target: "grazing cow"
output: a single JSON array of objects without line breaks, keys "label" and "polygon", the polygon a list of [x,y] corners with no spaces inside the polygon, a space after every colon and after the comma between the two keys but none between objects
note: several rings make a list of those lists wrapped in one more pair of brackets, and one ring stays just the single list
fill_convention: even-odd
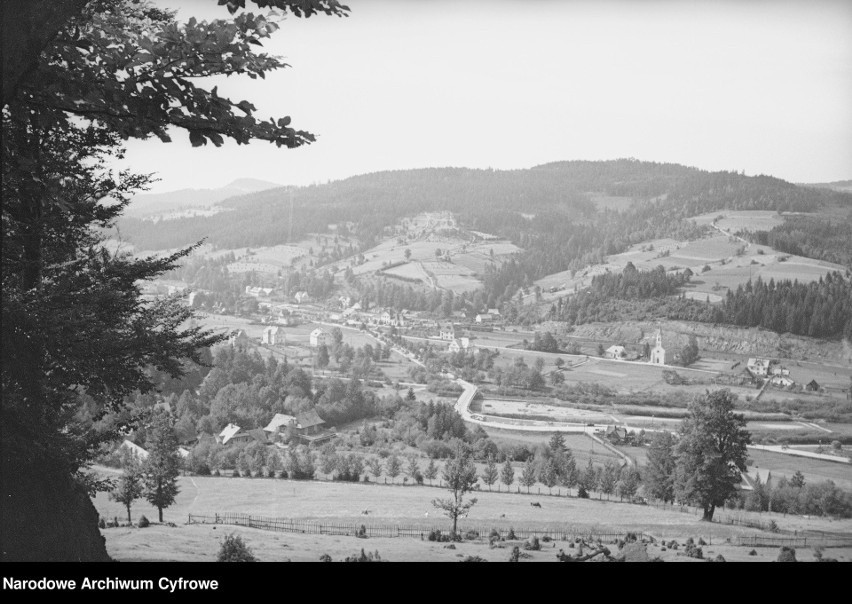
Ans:
[{"label": "grazing cow", "polygon": [[364,510],[360,513],[362,513],[362,515],[368,515],[370,512],[370,510]]},{"label": "grazing cow", "polygon": [[542,507],[540,503],[538,502],[533,502],[530,504],[532,507],[536,507],[540,508]]}]

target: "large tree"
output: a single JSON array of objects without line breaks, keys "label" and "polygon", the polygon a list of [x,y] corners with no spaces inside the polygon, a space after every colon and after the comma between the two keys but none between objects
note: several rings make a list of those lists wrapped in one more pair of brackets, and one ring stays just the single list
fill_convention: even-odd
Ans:
[{"label": "large tree", "polygon": [[[97,516],[79,475],[98,447],[138,421],[139,417],[114,415],[134,392],[154,389],[151,370],[177,377],[185,370],[184,359],[202,363],[200,352],[220,339],[198,328],[186,327],[193,312],[175,298],[144,303],[138,283],[173,269],[192,248],[161,258],[138,259],[106,246],[102,233],[114,223],[134,192],[150,182],[149,177],[110,173],[108,166],[121,152],[121,139],[156,137],[168,142],[172,126],[187,132],[193,145],[221,144],[226,136],[242,144],[256,138],[290,148],[314,141],[312,134],[291,128],[289,117],[259,121],[250,102],[225,99],[202,85],[206,76],[244,74],[254,79],[285,65],[278,59],[254,50],[278,25],[248,12],[223,21],[176,23],[173,13],[132,0],[58,0],[54,2],[3,2],[2,225],[3,232],[2,369],[2,527],[4,560],[107,560],[103,539],[97,532]],[[335,0],[257,0],[256,4],[288,9],[298,16],[319,12],[346,13]],[[84,397],[90,407],[81,415]]]},{"label": "large tree", "polygon": [[677,499],[704,508],[703,520],[712,521],[716,507],[723,504],[735,491],[745,470],[748,457],[747,446],[750,442],[750,434],[745,428],[746,423],[743,416],[734,413],[734,397],[728,389],[711,392],[694,400],[689,406],[689,415],[681,424],[679,440],[675,448],[676,467],[675,471],[674,494]]},{"label": "large tree", "polygon": [[462,444],[458,444],[454,457],[445,464],[443,472],[443,478],[452,497],[448,499],[435,499],[431,502],[435,507],[442,510],[453,522],[452,535],[454,539],[458,538],[457,531],[457,519],[466,517],[470,510],[477,502],[476,497],[465,501],[464,497],[466,493],[472,491],[477,482],[477,474],[471,451]]}]

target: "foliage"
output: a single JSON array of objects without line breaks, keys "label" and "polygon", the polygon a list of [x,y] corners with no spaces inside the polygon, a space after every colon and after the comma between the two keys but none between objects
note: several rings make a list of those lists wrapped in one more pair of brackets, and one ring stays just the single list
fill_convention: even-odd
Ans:
[{"label": "foliage", "polygon": [[499,474],[494,456],[492,455],[487,458],[486,466],[483,470],[481,477],[483,483],[487,485],[490,491],[493,484],[497,482]]},{"label": "foliage", "polygon": [[787,546],[781,546],[776,562],[797,562],[795,549]]},{"label": "foliage", "polygon": [[145,489],[145,497],[148,502],[158,509],[159,521],[163,523],[163,509],[173,504],[179,491],[177,480],[180,469],[180,456],[178,452],[178,443],[174,428],[174,419],[169,412],[157,411],[153,416],[149,430],[149,437],[146,443],[148,447],[149,455],[143,464],[142,470]]},{"label": "foliage", "polygon": [[256,562],[258,561],[249,547],[244,542],[240,535],[230,534],[225,536],[221,544],[217,558],[217,562]]},{"label": "foliage", "polygon": [[149,526],[150,522],[145,515],[141,515],[137,523],[138,528],[145,528]]},{"label": "foliage", "polygon": [[143,488],[141,470],[140,465],[134,456],[130,455],[126,461],[123,473],[116,487],[110,494],[110,498],[126,507],[128,523],[132,522],[131,513],[131,506],[134,501],[143,495]]},{"label": "foliage", "polygon": [[711,520],[716,507],[723,504],[735,491],[741,479],[741,473],[746,470],[747,446],[750,442],[750,434],[745,429],[744,417],[733,412],[733,395],[726,389],[711,392],[698,398],[689,405],[689,416],[681,423],[679,440],[675,448],[676,465],[674,487],[677,500],[689,502],[704,508],[704,520]]},{"label": "foliage", "polygon": [[688,343],[682,348],[679,354],[679,361],[683,366],[687,366],[691,365],[697,361],[699,357],[699,350],[697,340],[694,335],[690,335]]},{"label": "foliage", "polygon": [[465,494],[472,491],[477,481],[476,468],[473,462],[471,453],[465,445],[459,444],[457,448],[455,457],[445,464],[442,476],[452,497],[448,499],[441,499],[437,498],[432,500],[433,506],[443,511],[453,522],[452,535],[457,535],[457,519],[466,517],[470,510],[477,502],[477,498],[472,498],[465,502],[464,498]]},{"label": "foliage", "polygon": [[670,432],[663,431],[656,434],[650,445],[647,457],[647,463],[645,471],[645,488],[648,495],[666,502],[674,502],[674,480],[676,464],[674,454],[675,440]]}]

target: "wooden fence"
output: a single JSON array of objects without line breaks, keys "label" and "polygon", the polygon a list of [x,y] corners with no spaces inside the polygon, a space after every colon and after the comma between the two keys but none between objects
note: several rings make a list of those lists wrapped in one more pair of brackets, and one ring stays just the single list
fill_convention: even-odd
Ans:
[{"label": "wooden fence", "polygon": [[852,547],[852,535],[847,536],[831,535],[804,535],[800,537],[788,536],[739,535],[732,538],[732,544],[741,546],[754,547],[771,547],[776,548],[784,546],[798,548],[821,546],[824,547]]},{"label": "wooden fence", "polygon": [[[325,522],[260,516],[238,513],[215,513],[211,514],[189,514],[188,524],[225,524],[281,532],[350,536],[363,535],[367,537],[405,537],[426,539],[431,531],[439,531],[443,534],[448,534],[447,525],[380,524],[368,522]],[[555,540],[570,541],[579,538],[589,541],[608,543],[625,538],[628,532],[590,532],[566,526],[549,526],[509,528],[461,523],[458,529],[461,535],[475,534],[477,538],[487,539],[493,530],[499,533],[501,538],[507,539],[511,530],[517,540],[525,540],[535,536],[539,538],[548,536]],[[636,536],[649,537],[637,531]]]}]

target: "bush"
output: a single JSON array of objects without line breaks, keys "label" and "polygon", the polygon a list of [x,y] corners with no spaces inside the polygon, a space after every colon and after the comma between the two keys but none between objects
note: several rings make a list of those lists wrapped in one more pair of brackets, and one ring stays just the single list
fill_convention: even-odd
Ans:
[{"label": "bush", "polygon": [[373,552],[366,554],[362,547],[360,554],[356,554],[352,556],[347,556],[344,560],[344,562],[381,562],[382,560],[380,556],[378,551]]},{"label": "bush", "polygon": [[319,559],[320,562],[332,562],[332,558],[327,554],[323,554]]},{"label": "bush", "polygon": [[465,558],[460,562],[487,562],[487,560],[478,556],[469,556]]},{"label": "bush", "polygon": [[786,546],[782,546],[779,552],[779,554],[776,560],[778,562],[797,562],[795,553],[795,549]]},{"label": "bush", "polygon": [[502,539],[500,532],[495,529],[492,529],[489,534],[489,541],[501,541]]},{"label": "bush", "polygon": [[685,547],[685,552],[688,557],[699,559],[703,559],[703,552],[702,548],[697,546],[693,543],[688,542]]},{"label": "bush", "polygon": [[362,524],[356,533],[356,537],[365,539],[367,538],[367,534],[365,525]]},{"label": "bush", "polygon": [[442,534],[440,530],[434,529],[429,532],[428,539],[429,541],[444,542],[450,542],[460,540],[454,538],[452,534]]},{"label": "bush", "polygon": [[106,527],[106,523],[103,517],[101,517],[98,522],[98,525],[99,529],[105,529]]},{"label": "bush", "polygon": [[474,540],[478,539],[480,535],[477,531],[473,530],[468,530],[464,535],[464,539],[467,540]]},{"label": "bush", "polygon": [[703,546],[707,545],[707,543],[702,539],[704,538],[699,538],[698,543],[698,545]]},{"label": "bush", "polygon": [[532,536],[524,545],[525,550],[537,551],[541,550],[541,545],[537,536]]},{"label": "bush", "polygon": [[589,498],[589,495],[584,486],[581,485],[578,490],[578,494],[577,497],[580,498],[585,498],[583,499]]},{"label": "bush", "polygon": [[770,520],[768,527],[768,531],[775,533],[779,532],[780,530],[777,524],[774,520]]},{"label": "bush", "polygon": [[221,545],[217,560],[219,562],[257,562],[258,560],[253,554],[250,548],[245,544],[240,536],[232,534],[226,535]]},{"label": "bush", "polygon": [[711,561],[716,562],[726,562],[725,558],[720,554],[719,554]]},{"label": "bush", "polygon": [[150,523],[146,516],[142,515],[139,519],[137,525],[140,528],[144,528],[149,527]]},{"label": "bush", "polygon": [[550,536],[546,535],[542,537],[541,541],[547,543],[551,542],[553,540]]},{"label": "bush", "polygon": [[509,562],[518,562],[520,558],[520,550],[518,546],[514,546],[512,552],[510,556]]},{"label": "bush", "polygon": [[751,556],[757,556],[758,554],[756,550],[754,549],[752,549],[749,553],[748,555]]},{"label": "bush", "polygon": [[513,527],[510,527],[507,537],[508,540],[513,540],[517,539]]}]

